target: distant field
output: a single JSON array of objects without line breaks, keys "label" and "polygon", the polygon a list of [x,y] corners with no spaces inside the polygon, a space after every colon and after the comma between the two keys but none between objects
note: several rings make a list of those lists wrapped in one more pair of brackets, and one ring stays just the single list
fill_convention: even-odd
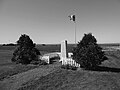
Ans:
[{"label": "distant field", "polygon": [[[52,52],[60,52],[60,49],[61,45],[59,44],[40,44],[36,45],[36,47],[37,48],[41,51]],[[119,47],[120,45],[120,44],[116,43],[113,43],[109,44],[100,44],[98,45],[104,49],[107,47]],[[67,47],[68,52],[72,52],[73,48],[77,45],[73,44],[68,44]]]},{"label": "distant field", "polygon": [[0,50],[0,66],[2,64],[11,63],[11,60],[9,60],[13,57],[12,56],[13,51],[7,50]]},{"label": "distant field", "polygon": [[13,51],[15,48],[15,46],[4,46],[0,45],[0,50],[8,50]]},{"label": "distant field", "polygon": [[[59,44],[37,44],[36,47],[38,49],[41,51],[53,52],[57,51],[55,52],[60,51],[60,49],[61,45]],[[99,46],[104,47],[119,47],[120,45],[119,43],[111,43],[109,44],[98,44]],[[4,46],[0,45],[0,50],[10,50],[11,51],[12,49],[12,52],[15,48],[15,46]],[[71,53],[72,49],[77,45],[74,44],[68,44],[68,51],[70,51]]]}]

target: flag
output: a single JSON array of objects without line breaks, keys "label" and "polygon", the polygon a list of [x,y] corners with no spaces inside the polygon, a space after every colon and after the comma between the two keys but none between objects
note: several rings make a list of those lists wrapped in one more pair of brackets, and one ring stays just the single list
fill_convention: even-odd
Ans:
[{"label": "flag", "polygon": [[70,20],[75,22],[75,15],[71,15],[67,17],[70,17]]}]

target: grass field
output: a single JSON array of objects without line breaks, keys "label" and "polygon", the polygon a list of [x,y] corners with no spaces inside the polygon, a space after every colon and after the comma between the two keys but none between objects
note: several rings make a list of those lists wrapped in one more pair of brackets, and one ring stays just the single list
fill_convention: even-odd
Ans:
[{"label": "grass field", "polygon": [[[0,45],[0,79],[4,79],[2,78],[10,75],[18,74],[15,72],[19,72],[17,73],[28,70],[30,69],[30,65],[29,67],[25,66],[27,67],[21,65],[22,66],[18,65],[17,65],[11,62],[12,55],[16,47],[14,46],[4,46]],[[44,44],[40,44],[36,45],[36,48],[40,50],[38,51],[40,51],[42,55],[47,53],[56,52],[60,52],[60,44],[50,44],[42,45]],[[75,45],[73,44],[68,44],[68,52],[71,52]],[[107,44],[101,44],[102,47],[111,46],[119,46],[119,44],[111,44],[105,45]],[[31,66],[31,69],[36,67]],[[23,68],[24,67],[24,69],[20,69],[21,66]],[[14,69],[14,68],[18,68],[19,69]],[[17,70],[19,71],[14,71]],[[8,72],[6,73],[4,72]],[[25,69],[26,68],[28,69]],[[9,72],[9,75],[8,73]],[[14,72],[16,73],[13,73]]]},{"label": "grass field", "polygon": [[[45,76],[40,77],[36,80],[29,81],[23,84],[21,88],[18,89],[21,90],[69,90],[67,89],[72,90],[120,90],[120,73],[119,75],[120,69],[120,52],[119,50],[117,51],[107,51],[106,54],[109,58],[107,61],[104,61],[98,70],[91,71],[81,70],[76,71],[66,70],[60,68],[56,71],[49,74]],[[15,64],[11,62],[12,54],[14,52],[15,46],[0,46],[0,81],[3,81],[4,79],[14,75],[16,75],[19,73],[25,72],[32,69],[37,68],[38,68],[38,66],[28,65],[21,65]],[[55,45],[50,44],[48,45],[36,45],[36,49],[37,47],[41,53],[42,54],[44,54],[52,52],[59,52],[60,50],[60,44],[53,44]],[[73,44],[69,44],[68,47],[68,51],[71,52],[73,47],[76,46]],[[100,45],[103,47],[108,47],[105,45]],[[111,45],[112,46],[116,46],[118,47],[120,45]],[[45,65],[43,68],[46,67]],[[110,45],[108,46],[110,47]]]},{"label": "grass field", "polygon": [[18,89],[19,90],[120,90],[120,80],[119,82],[120,78],[120,74],[111,73],[107,72],[100,72],[88,71],[80,70],[82,71],[77,71],[63,70],[59,69],[59,70],[46,76],[44,76],[40,78],[37,80],[35,80],[31,82],[29,82],[23,85],[23,87]]},{"label": "grass field", "polygon": [[40,79],[30,81],[26,83],[23,84],[21,88],[17,89],[20,90],[120,90],[120,51],[114,51],[110,52],[106,52],[107,55],[109,59],[108,60],[103,62],[101,66],[96,70],[85,70],[81,69],[76,71],[71,70],[67,70],[59,68],[58,70],[45,76],[38,78]]}]

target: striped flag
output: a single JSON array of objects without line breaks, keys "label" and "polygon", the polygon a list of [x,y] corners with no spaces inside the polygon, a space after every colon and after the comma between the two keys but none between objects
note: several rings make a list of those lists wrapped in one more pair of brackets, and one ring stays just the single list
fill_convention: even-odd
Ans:
[{"label": "striped flag", "polygon": [[70,17],[70,20],[75,22],[75,15],[71,15],[67,17]]}]

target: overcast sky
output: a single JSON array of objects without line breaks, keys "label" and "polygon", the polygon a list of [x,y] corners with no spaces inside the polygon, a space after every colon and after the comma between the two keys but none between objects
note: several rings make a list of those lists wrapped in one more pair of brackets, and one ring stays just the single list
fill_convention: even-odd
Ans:
[{"label": "overcast sky", "polygon": [[76,14],[77,30],[77,41],[81,40],[84,34],[84,33],[88,33],[91,32],[96,38],[99,44],[100,43],[120,43],[120,0],[0,0],[0,43],[6,43],[13,42],[13,43],[17,41],[21,35],[22,34],[26,34],[30,36],[30,37],[34,42],[35,43],[39,44],[44,43],[54,44],[59,43],[64,39],[68,40],[68,43],[74,43],[74,30],[75,32],[74,22],[70,21],[68,16],[75,13]]}]

